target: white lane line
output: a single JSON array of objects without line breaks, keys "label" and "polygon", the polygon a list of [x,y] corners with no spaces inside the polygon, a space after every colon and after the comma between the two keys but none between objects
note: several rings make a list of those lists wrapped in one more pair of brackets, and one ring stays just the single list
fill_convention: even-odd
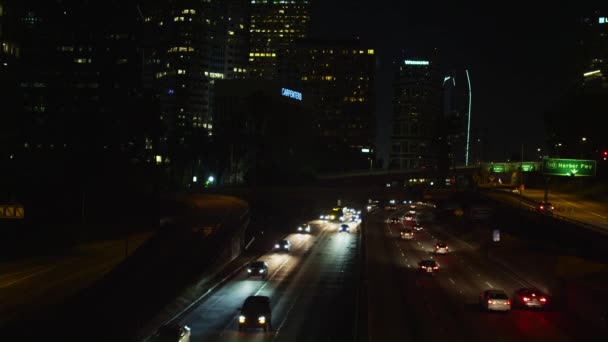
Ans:
[{"label": "white lane line", "polygon": [[276,275],[283,267],[289,260],[290,259],[286,259],[277,269],[271,276],[260,288],[255,294],[255,296],[259,295],[259,294],[265,287]]},{"label": "white lane line", "polygon": [[454,285],[455,285],[455,281],[451,278],[448,278],[450,282]]},{"label": "white lane line", "polygon": [[296,303],[300,297],[302,291],[300,291],[290,307],[285,314],[283,319],[278,328],[276,329],[272,340],[275,341],[278,336],[282,327],[283,327],[290,313],[294,307]]},{"label": "white lane line", "polygon": [[52,270],[53,269],[57,267],[58,266],[52,266],[45,269],[35,272],[23,277],[19,278],[7,283],[0,285],[0,288],[5,288],[10,286],[14,284],[22,281],[35,276]]},{"label": "white lane line", "polygon": [[492,284],[486,281],[485,284],[487,284],[490,288],[494,288]]},{"label": "white lane line", "polygon": [[401,254],[404,258],[405,256],[405,255],[402,251]]},{"label": "white lane line", "polygon": [[594,215],[604,219],[608,218],[608,217],[601,215],[591,211],[588,212]]}]

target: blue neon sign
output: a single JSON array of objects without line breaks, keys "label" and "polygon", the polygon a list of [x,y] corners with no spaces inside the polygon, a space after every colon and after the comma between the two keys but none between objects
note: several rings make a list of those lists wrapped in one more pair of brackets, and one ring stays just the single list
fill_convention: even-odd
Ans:
[{"label": "blue neon sign", "polygon": [[302,93],[285,88],[282,88],[282,96],[284,96],[292,98],[297,100],[302,101]]}]

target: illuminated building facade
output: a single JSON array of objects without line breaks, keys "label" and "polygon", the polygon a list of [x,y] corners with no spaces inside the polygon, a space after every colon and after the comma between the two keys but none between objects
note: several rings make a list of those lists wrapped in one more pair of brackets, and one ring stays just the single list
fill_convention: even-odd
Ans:
[{"label": "illuminated building facade", "polygon": [[375,102],[374,81],[376,57],[373,49],[361,47],[359,41],[337,41],[301,40],[291,47],[281,50],[279,74],[281,80],[286,84],[302,91],[309,99],[314,110],[315,131],[314,137],[320,162],[318,168],[320,172],[365,169],[373,167],[373,153],[363,153],[362,149],[374,151],[375,139]]},{"label": "illuminated building facade", "polygon": [[393,99],[393,130],[391,138],[389,169],[438,169],[441,157],[440,148],[443,138],[440,126],[441,122],[441,92],[440,88],[442,80],[438,74],[436,61],[432,59],[415,59],[411,58],[395,61],[395,79],[393,85],[394,94]]},{"label": "illuminated building facade", "polygon": [[250,65],[250,77],[257,79],[277,79],[277,58],[280,50],[286,48],[296,40],[308,37],[310,22],[310,0],[251,0],[250,43],[249,61]]}]

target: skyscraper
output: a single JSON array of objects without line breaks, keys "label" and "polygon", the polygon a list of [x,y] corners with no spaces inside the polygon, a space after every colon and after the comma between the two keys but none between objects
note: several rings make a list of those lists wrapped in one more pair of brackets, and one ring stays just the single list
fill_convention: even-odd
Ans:
[{"label": "skyscraper", "polygon": [[310,0],[251,0],[250,49],[249,56],[251,78],[266,79],[277,79],[277,58],[280,50],[286,48],[296,40],[308,37],[310,22]]},{"label": "skyscraper", "polygon": [[440,91],[441,81],[435,59],[425,58],[417,59],[408,58],[395,61],[395,79],[393,85],[394,92],[393,103],[393,131],[391,139],[391,144],[389,169],[435,169],[439,167],[441,157],[440,150],[440,139],[443,139],[440,127],[441,111],[441,96]]},{"label": "skyscraper", "polygon": [[[362,47],[359,41],[299,40],[291,47],[280,50],[280,79],[291,87],[302,92],[314,109],[315,137],[311,142],[311,147],[318,143],[317,153],[319,161],[318,170],[323,171],[338,171],[369,168],[372,162],[375,137],[375,102],[374,80],[376,61],[373,49]],[[368,152],[363,153],[362,149]]]},{"label": "skyscraper", "polygon": [[209,68],[209,40],[211,3],[191,0],[189,1],[161,1],[146,3],[142,10],[146,26],[145,31],[145,64],[146,86],[153,89],[158,99],[162,129],[157,159],[169,164],[175,181],[182,184],[190,182],[193,169],[203,162],[209,138],[212,133],[212,120],[209,114],[209,82],[211,75]]}]

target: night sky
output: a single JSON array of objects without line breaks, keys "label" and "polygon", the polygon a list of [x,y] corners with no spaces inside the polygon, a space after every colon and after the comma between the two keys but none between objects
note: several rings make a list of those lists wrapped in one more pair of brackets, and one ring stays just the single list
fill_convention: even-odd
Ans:
[{"label": "night sky", "polygon": [[312,37],[341,38],[359,37],[363,44],[375,48],[378,56],[377,81],[378,142],[380,153],[388,151],[392,110],[391,99],[392,59],[399,55],[402,49],[415,56],[432,48],[439,48],[443,61],[442,70],[469,68],[473,92],[472,119],[472,131],[487,135],[487,160],[504,160],[519,153],[521,144],[524,144],[525,159],[536,158],[536,147],[544,147],[545,133],[542,116],[571,84],[576,43],[575,28],[583,8],[567,7],[560,1],[502,2],[488,1],[483,5],[475,4],[465,5],[466,1],[457,1],[337,0],[327,1],[317,0],[313,7],[312,20]]}]

